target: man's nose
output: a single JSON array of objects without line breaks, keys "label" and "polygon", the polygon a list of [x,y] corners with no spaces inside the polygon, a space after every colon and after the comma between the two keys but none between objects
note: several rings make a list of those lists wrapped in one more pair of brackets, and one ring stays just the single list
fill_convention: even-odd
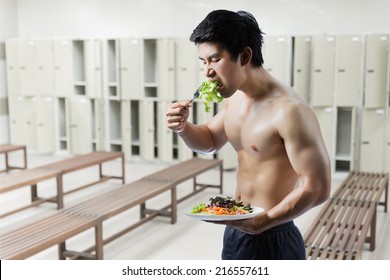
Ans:
[{"label": "man's nose", "polygon": [[207,77],[212,77],[215,73],[214,69],[209,66],[211,65],[205,65],[204,68],[204,75]]}]

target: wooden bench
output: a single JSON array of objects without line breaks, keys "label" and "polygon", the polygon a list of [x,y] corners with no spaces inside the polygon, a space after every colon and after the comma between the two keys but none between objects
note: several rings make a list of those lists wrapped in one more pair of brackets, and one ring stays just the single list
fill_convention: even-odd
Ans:
[{"label": "wooden bench", "polygon": [[[63,199],[64,195],[69,194],[104,181],[111,179],[121,179],[123,184],[125,181],[125,171],[124,154],[121,152],[94,152],[88,154],[77,156],[46,165],[31,169],[27,169],[17,173],[9,174],[1,178],[0,183],[0,194],[27,186],[31,186],[31,204],[27,205],[0,215],[1,218],[37,205],[46,202],[53,202],[57,204],[57,209],[63,208],[64,204]],[[64,192],[63,180],[63,176],[69,173],[81,170],[98,164],[99,170],[99,179],[93,182]],[[55,197],[45,198],[38,196],[38,191],[37,184],[44,181],[52,178],[56,178],[56,186],[57,192]],[[114,160],[119,158],[122,160],[121,171],[122,176],[114,176],[104,175],[102,169],[103,169],[102,164],[109,161]]]},{"label": "wooden bench", "polygon": [[[306,247],[306,251],[308,259],[360,259],[365,242],[370,244],[369,251],[375,250],[376,242],[376,214],[378,205],[383,205],[385,212],[387,212],[388,190],[388,174],[351,171],[343,181],[337,190],[325,204],[304,236]],[[384,192],[385,198],[381,201]]]},{"label": "wooden bench", "polygon": [[[56,218],[46,218],[41,221],[7,233],[0,237],[0,259],[14,259],[25,258],[51,246],[58,244],[59,254],[59,259],[103,259],[103,246],[143,224],[158,216],[169,216],[172,224],[177,222],[177,203],[184,198],[178,199],[176,189],[177,185],[187,179],[194,178],[194,183],[199,184],[194,189],[193,194],[206,187],[218,187],[222,192],[222,180],[218,185],[205,185],[196,183],[196,177],[206,171],[219,166],[220,176],[221,181],[222,179],[222,160],[208,160],[196,158],[174,165],[136,181],[99,195],[79,204],[60,210],[60,214],[54,214],[66,219],[76,219],[75,223],[68,226],[61,222],[61,229],[56,231],[57,224],[53,222]],[[136,206],[140,206],[140,215],[138,221],[124,229],[103,240],[102,229],[104,221]],[[95,245],[81,252],[67,249],[65,240],[95,226]],[[147,201],[169,190],[171,194],[170,204],[162,209],[146,209],[145,205]],[[48,241],[44,238],[34,239],[36,235],[49,236]],[[171,177],[160,177],[166,174],[177,174],[177,178]],[[13,248],[14,243],[17,249],[13,250],[9,249],[3,252],[3,248]],[[86,219],[85,226],[80,219]]]},{"label": "wooden bench", "polygon": [[[4,154],[5,158],[5,168],[4,170],[0,170],[0,173],[5,172],[9,172],[10,170],[17,169],[26,169],[27,167],[27,159],[26,146],[22,145],[15,145],[7,144],[4,144],[0,145],[0,154]],[[23,151],[23,166],[18,166],[10,165],[9,162],[9,153],[14,152],[16,151]]]}]

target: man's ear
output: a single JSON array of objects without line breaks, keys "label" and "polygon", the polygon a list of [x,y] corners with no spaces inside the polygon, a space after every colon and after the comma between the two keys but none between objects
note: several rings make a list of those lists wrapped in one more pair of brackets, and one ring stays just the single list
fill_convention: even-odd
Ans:
[{"label": "man's ear", "polygon": [[246,47],[242,52],[241,54],[240,61],[242,66],[246,65],[246,64],[250,63],[250,62],[252,58],[252,51],[250,47]]}]

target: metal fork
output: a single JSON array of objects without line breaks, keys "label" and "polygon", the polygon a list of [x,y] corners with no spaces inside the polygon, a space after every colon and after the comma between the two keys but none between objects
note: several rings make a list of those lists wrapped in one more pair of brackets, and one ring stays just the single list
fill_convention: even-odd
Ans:
[{"label": "metal fork", "polygon": [[199,97],[200,93],[199,91],[201,90],[202,86],[201,84],[199,87],[193,95],[193,97],[190,101],[191,104],[195,99],[197,99]]}]

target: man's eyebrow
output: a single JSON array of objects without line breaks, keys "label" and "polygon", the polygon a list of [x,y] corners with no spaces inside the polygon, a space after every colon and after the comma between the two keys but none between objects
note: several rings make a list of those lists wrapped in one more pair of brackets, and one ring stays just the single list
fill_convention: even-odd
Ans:
[{"label": "man's eyebrow", "polygon": [[[214,53],[210,55],[206,58],[208,60],[212,60],[211,59],[220,57],[220,53]],[[200,57],[198,58],[201,60],[205,60],[204,58]]]}]

